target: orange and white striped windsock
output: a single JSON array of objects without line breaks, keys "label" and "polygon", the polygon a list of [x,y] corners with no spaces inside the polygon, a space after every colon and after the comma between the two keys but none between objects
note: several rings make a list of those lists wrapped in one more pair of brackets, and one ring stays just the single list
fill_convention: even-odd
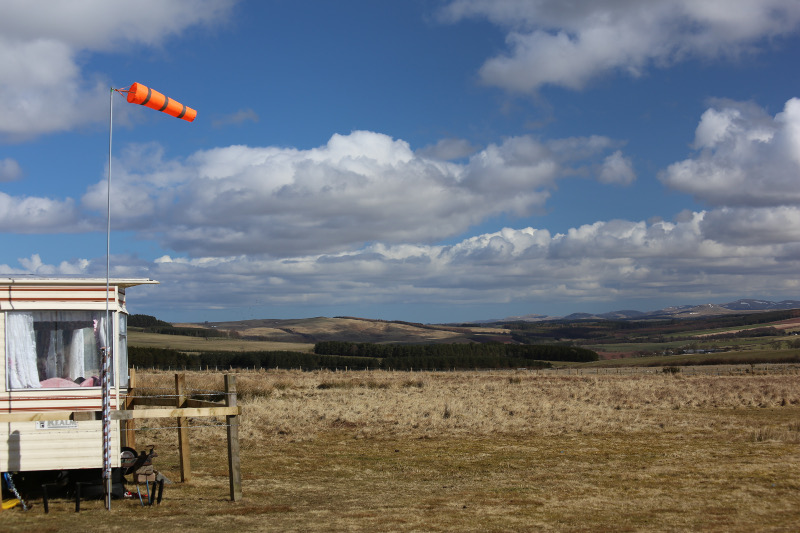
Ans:
[{"label": "orange and white striped windsock", "polygon": [[139,83],[134,83],[127,91],[127,102],[142,105],[168,114],[174,117],[182,119],[191,122],[196,118],[197,111],[167,97],[161,93]]}]

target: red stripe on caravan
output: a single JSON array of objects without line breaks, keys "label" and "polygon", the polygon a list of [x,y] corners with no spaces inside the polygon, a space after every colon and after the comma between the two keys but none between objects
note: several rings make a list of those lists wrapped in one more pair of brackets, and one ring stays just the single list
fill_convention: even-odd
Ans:
[{"label": "red stripe on caravan", "polygon": [[[23,412],[37,412],[60,411],[99,411],[103,408],[99,405],[95,406],[84,406],[76,407],[66,405],[68,406],[38,407],[18,407],[8,411],[8,413]],[[112,408],[112,410],[116,410],[116,408]]]},{"label": "red stripe on caravan", "polygon": [[[95,302],[101,302],[105,301],[105,287],[94,286],[77,288],[75,287],[22,287],[0,286],[0,301],[72,301]],[[62,297],[42,297],[22,295],[18,293],[53,293],[51,292],[72,293],[78,293],[91,294],[92,296],[79,297],[66,295]],[[117,301],[113,290],[109,295],[113,301]]]},{"label": "red stripe on caravan", "polygon": [[[77,395],[73,396],[19,396],[8,398],[4,398],[3,401],[14,402],[39,401],[63,401],[86,400],[99,400],[101,396],[101,391],[97,390],[97,394],[89,395],[85,394],[80,396]],[[24,392],[24,389],[13,391],[14,393]],[[53,389],[54,392],[59,389]]]},{"label": "red stripe on caravan", "polygon": [[[29,297],[23,298],[11,296],[9,297],[0,297],[0,300],[7,301],[31,302],[38,301],[63,301],[70,302],[74,301],[89,302],[104,302],[106,298],[100,298],[94,297],[90,298],[64,297],[61,298],[57,297],[41,298],[43,297]],[[111,300],[115,300],[113,297]]]},{"label": "red stripe on caravan", "polygon": [[63,292],[74,291],[84,292],[97,291],[105,292],[105,286],[68,287],[45,286],[37,287],[2,286],[0,286],[0,290],[6,291],[23,292],[27,291],[30,292],[36,292],[59,291]]}]

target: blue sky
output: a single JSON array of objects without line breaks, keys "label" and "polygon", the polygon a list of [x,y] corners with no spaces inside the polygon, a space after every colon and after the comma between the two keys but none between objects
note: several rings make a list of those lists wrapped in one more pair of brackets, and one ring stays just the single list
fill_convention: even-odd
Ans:
[{"label": "blue sky", "polygon": [[129,290],[129,310],[177,322],[348,315],[427,322],[452,322],[530,314],[562,315],[577,311],[654,310],[668,305],[732,301],[739,298],[800,299],[800,112],[797,62],[800,49],[800,5],[794,0],[658,0],[536,1],[516,0],[170,1],[140,0],[137,5],[100,1],[8,1],[0,6],[0,275],[105,276],[105,215],[109,90],[140,82],[198,110],[197,121],[188,123],[114,97],[111,276],[154,278],[162,283]]}]

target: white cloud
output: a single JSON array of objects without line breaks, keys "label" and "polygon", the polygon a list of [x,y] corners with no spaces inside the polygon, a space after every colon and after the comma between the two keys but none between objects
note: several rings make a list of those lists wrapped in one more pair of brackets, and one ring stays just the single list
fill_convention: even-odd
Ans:
[{"label": "white cloud", "polygon": [[[342,251],[369,242],[399,243],[412,242],[431,243],[458,234],[492,216],[504,213],[522,216],[541,210],[557,180],[599,166],[617,143],[603,137],[575,138],[544,142],[528,137],[513,137],[473,154],[466,162],[452,163],[415,154],[407,143],[375,132],[357,131],[347,135],[333,135],[327,144],[306,151],[289,148],[233,146],[197,152],[184,161],[165,161],[162,150],[154,145],[133,146],[115,161],[112,208],[115,229],[138,230],[143,237],[159,240],[165,248],[198,257],[264,252],[278,256]],[[82,207],[100,215],[106,208],[106,185],[104,179],[89,189],[82,199]]]},{"label": "white cloud", "polygon": [[[508,302],[572,302],[577,308],[581,302],[645,298],[696,298],[698,291],[720,297],[781,295],[784,290],[795,290],[786,282],[795,279],[798,261],[797,236],[791,233],[784,242],[739,241],[717,233],[716,213],[694,212],[681,217],[681,221],[651,223],[615,220],[580,226],[558,235],[536,228],[510,229],[471,237],[453,245],[372,244],[339,252],[277,258],[262,254],[196,258],[164,256],[151,263],[132,257],[112,257],[113,276],[150,277],[163,282],[158,288],[130,292],[132,301],[144,301],[153,310],[246,308],[252,306],[309,306],[396,303],[402,301],[443,305]],[[42,265],[36,256],[21,261],[25,272],[79,272],[85,275],[102,275],[104,261],[76,261],[55,266]],[[797,214],[785,212],[782,221],[796,222]],[[185,290],[196,285],[203,290]]]},{"label": "white cloud", "polygon": [[771,243],[800,243],[800,207],[794,206],[781,206],[765,208],[725,208],[709,212],[703,223],[703,231],[713,239],[725,242],[749,245]]},{"label": "white cloud", "polygon": [[174,0],[166,3],[158,0],[140,0],[134,8],[102,0],[50,0],[46,1],[6,0],[0,4],[0,85],[0,136],[10,139],[23,139],[45,133],[64,131],[103,119],[105,115],[108,84],[97,80],[94,74],[83,72],[77,58],[82,53],[125,49],[131,44],[158,46],[169,36],[178,34],[189,26],[216,24],[224,20],[234,0]]},{"label": "white cloud", "polygon": [[[456,163],[427,158],[412,151],[408,143],[375,132],[357,131],[347,135],[333,135],[326,145],[307,150],[288,148],[233,146],[197,152],[183,161],[165,159],[163,149],[156,144],[130,145],[113,161],[112,216],[114,231],[134,231],[139,238],[159,241],[163,250],[196,257],[224,257],[242,254],[268,254],[275,257],[344,252],[372,242],[396,245],[407,243],[434,243],[461,233],[496,215],[526,216],[542,209],[559,179],[578,175],[588,177],[594,172],[600,181],[624,183],[629,166],[613,140],[599,136],[541,141],[529,136],[513,137],[476,152],[466,162]],[[107,185],[103,178],[87,190],[79,203],[44,198],[0,196],[9,230],[30,233],[49,233],[97,228],[105,221]]]},{"label": "white cloud", "polygon": [[48,265],[43,262],[39,254],[34,254],[29,258],[20,258],[19,263],[23,267],[21,270],[7,269],[5,265],[0,265],[0,272],[7,274],[30,274],[40,276],[64,276],[85,275],[90,264],[90,261],[83,259],[79,259],[71,263],[67,261],[63,261],[58,265]]},{"label": "white cloud", "polygon": [[16,197],[0,192],[0,227],[4,232],[25,234],[46,233],[71,233],[89,231],[93,229],[90,221],[83,219],[73,200],[69,198],[62,200],[34,197]]},{"label": "white cloud", "polygon": [[788,205],[800,207],[800,189],[797,185],[797,178],[800,173],[800,99],[794,98],[786,102],[784,110],[773,118],[753,104],[728,101],[721,101],[703,114],[696,131],[694,146],[698,151],[693,157],[670,165],[659,177],[665,184],[677,190],[691,194],[700,200],[716,206],[748,206],[755,207]]},{"label": "white cloud", "polygon": [[434,145],[427,146],[417,151],[417,154],[423,157],[448,161],[460,159],[474,154],[479,149],[465,139],[446,138],[440,140]]},{"label": "white cloud", "polygon": [[608,72],[623,72],[636,76],[651,66],[661,67],[691,57],[730,57],[756,49],[762,39],[780,36],[796,31],[800,18],[800,5],[794,0],[722,0],[708,1],[686,0],[603,0],[592,2],[564,2],[560,0],[453,0],[442,11],[444,20],[455,21],[468,17],[484,17],[507,29],[508,54],[489,59],[481,68],[481,76],[486,83],[517,91],[530,91],[549,83],[579,90],[591,80]]},{"label": "white cloud", "polygon": [[0,182],[10,182],[19,179],[22,175],[22,170],[18,162],[11,158],[0,159]]},{"label": "white cloud", "polygon": [[629,185],[635,181],[636,177],[631,160],[623,155],[619,149],[604,159],[598,178],[601,183],[610,184]]}]

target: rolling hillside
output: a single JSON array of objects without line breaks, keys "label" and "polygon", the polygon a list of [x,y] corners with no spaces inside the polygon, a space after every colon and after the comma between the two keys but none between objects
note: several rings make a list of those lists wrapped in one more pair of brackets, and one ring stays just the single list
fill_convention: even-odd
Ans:
[{"label": "rolling hillside", "polygon": [[455,327],[396,322],[350,317],[318,317],[314,318],[281,320],[275,319],[263,319],[229,322],[220,322],[200,324],[175,324],[176,327],[205,327],[223,331],[231,332],[233,336],[251,340],[294,343],[312,343],[335,340],[354,342],[387,343],[449,343],[468,342],[476,340],[497,340],[501,341],[510,339],[508,329],[488,327]]}]

